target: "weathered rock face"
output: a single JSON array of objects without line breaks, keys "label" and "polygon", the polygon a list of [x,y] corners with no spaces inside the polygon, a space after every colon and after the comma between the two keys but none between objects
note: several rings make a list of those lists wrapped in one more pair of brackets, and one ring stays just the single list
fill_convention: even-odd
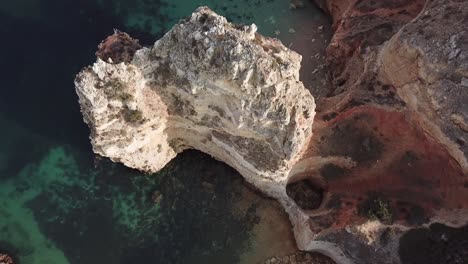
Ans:
[{"label": "weathered rock face", "polygon": [[382,64],[382,77],[387,79],[395,88],[400,98],[412,109],[424,117],[424,129],[445,146],[452,156],[463,168],[468,169],[468,139],[467,135],[468,131],[468,32],[466,28],[468,21],[468,1],[430,1],[422,14],[414,22],[409,24],[390,41],[382,52],[381,58]]},{"label": "weathered rock face", "polygon": [[385,1],[363,0],[338,0],[334,1],[318,1],[332,17],[334,22],[333,26],[335,33],[327,50],[327,54],[334,81],[334,85],[335,89],[329,95],[336,95],[342,92],[348,86],[356,81],[364,70],[365,63],[363,54],[369,49],[379,46],[389,39],[404,25],[413,19],[422,10],[425,0],[416,0],[406,1],[397,0]]},{"label": "weathered rock face", "polygon": [[[465,233],[468,216],[467,135],[468,106],[467,35],[464,31],[468,9],[465,1],[419,0],[403,1],[341,0],[322,0],[321,4],[333,17],[335,34],[327,51],[334,87],[326,97],[320,97],[311,138],[314,101],[298,80],[300,56],[284,47],[280,42],[257,35],[254,26],[235,26],[205,8],[201,8],[189,18],[179,23],[151,48],[142,48],[133,55],[137,43],[124,34],[118,32],[101,44],[98,61],[78,75],[76,85],[84,117],[91,129],[91,138],[95,152],[131,167],[147,171],[157,171],[178,153],[188,148],[194,148],[210,154],[235,168],[253,185],[279,200],[289,214],[299,249],[323,252],[339,263],[429,263],[427,246],[413,252],[404,249],[423,245],[436,234],[445,237],[434,239],[438,242],[447,241],[455,246],[436,254],[437,263],[464,263],[468,239],[452,232],[456,226]],[[452,230],[449,236],[440,230]],[[423,226],[430,229],[414,229]]]},{"label": "weathered rock face", "polygon": [[312,124],[315,113],[314,99],[299,80],[300,55],[286,48],[277,40],[264,37],[256,33],[256,25],[244,26],[233,25],[207,8],[199,8],[196,12],[175,26],[150,48],[143,48],[131,54],[138,44],[123,33],[117,32],[101,44],[97,55],[101,58],[94,65],[83,70],[76,78],[76,89],[84,118],[91,130],[91,141],[95,152],[133,168],[149,172],[156,172],[183,150],[193,148],[209,154],[235,168],[252,184],[267,194],[276,198],[293,214],[302,213],[286,194],[286,185],[289,172],[304,150],[312,134]]},{"label": "weathered rock face", "polygon": [[[314,235],[305,249],[325,252],[341,263],[462,263],[467,253],[463,246],[468,240],[459,236],[453,238],[439,230],[458,230],[465,230],[468,223],[468,173],[466,143],[468,137],[466,126],[468,113],[467,69],[466,44],[468,40],[464,26],[468,12],[467,1],[353,1],[329,0],[319,2],[334,18],[335,34],[327,51],[334,87],[327,98],[320,98],[317,103],[317,114],[314,124],[314,134],[307,150],[302,159],[293,169],[291,179],[305,179],[324,190],[323,201],[319,208],[309,211],[309,228]],[[444,251],[430,243],[441,239],[434,239],[434,233],[441,234],[450,245],[450,250]],[[430,227],[435,232],[407,231],[420,226]]]},{"label": "weathered rock face", "polygon": [[[118,62],[129,63],[111,63],[100,59],[92,66],[79,74],[76,81],[77,90],[85,119],[92,130],[93,149],[100,154],[122,162],[128,166],[151,172],[158,171],[179,152],[189,148],[195,148],[211,154],[244,172],[268,179],[276,179],[278,173],[287,172],[311,135],[311,125],[314,115],[314,101],[310,94],[297,79],[301,56],[285,48],[278,40],[264,38],[257,34],[255,26],[235,26],[206,8],[201,8],[189,18],[177,25],[152,47],[139,50],[134,56],[133,60],[118,58]],[[126,52],[125,39],[130,38],[126,34],[118,32],[100,45],[103,50],[96,53],[112,60],[108,47],[116,43]]]}]

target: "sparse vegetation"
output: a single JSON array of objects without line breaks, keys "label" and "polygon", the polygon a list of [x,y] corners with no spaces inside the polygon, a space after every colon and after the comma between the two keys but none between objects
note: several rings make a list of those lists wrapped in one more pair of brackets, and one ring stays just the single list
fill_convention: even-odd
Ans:
[{"label": "sparse vegetation", "polygon": [[124,87],[124,83],[120,80],[117,78],[112,78],[106,83],[105,88],[109,89],[110,88],[117,90],[122,90]]},{"label": "sparse vegetation", "polygon": [[392,213],[388,203],[379,199],[375,201],[375,203],[376,207],[369,210],[368,213],[368,218],[378,220],[385,224],[391,224],[393,219]]},{"label": "sparse vegetation", "polygon": [[133,95],[132,95],[128,93],[122,93],[117,95],[117,99],[119,99],[119,100],[124,102],[129,101],[133,99]]},{"label": "sparse vegetation", "polygon": [[384,224],[393,224],[393,213],[391,207],[390,202],[380,197],[374,197],[376,196],[370,198],[360,205],[358,209],[360,215],[366,216],[369,220],[377,220]]},{"label": "sparse vegetation", "polygon": [[133,95],[130,94],[124,91],[125,85],[122,81],[116,78],[113,78],[104,85],[105,92],[109,100],[118,100],[123,102],[127,102],[133,99]]},{"label": "sparse vegetation", "polygon": [[126,122],[136,124],[140,124],[144,122],[145,120],[141,111],[137,109],[135,110],[127,109],[123,109],[122,112],[123,117]]}]

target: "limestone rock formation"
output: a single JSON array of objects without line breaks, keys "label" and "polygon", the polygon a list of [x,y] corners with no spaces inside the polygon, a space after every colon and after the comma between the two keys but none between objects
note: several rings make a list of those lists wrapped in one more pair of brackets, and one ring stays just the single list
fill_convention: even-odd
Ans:
[{"label": "limestone rock formation", "polygon": [[84,120],[90,128],[92,145],[95,152],[127,166],[148,172],[157,172],[180,152],[190,148],[200,150],[230,165],[243,175],[247,181],[269,195],[278,199],[292,215],[302,215],[301,211],[286,194],[286,185],[289,172],[304,150],[312,134],[312,124],[315,113],[314,99],[299,80],[301,56],[285,47],[277,40],[264,37],[256,33],[256,25],[245,26],[232,24],[206,7],[202,7],[186,19],[182,20],[151,47],[140,49],[132,54],[138,43],[122,32],[118,32],[101,43],[97,62],[79,73],[75,81]]},{"label": "limestone rock formation", "polygon": [[[150,172],[158,171],[179,152],[190,147],[209,153],[233,166],[243,173],[270,180],[278,180],[277,175],[287,172],[298,156],[311,135],[311,126],[314,115],[314,100],[298,79],[300,56],[286,48],[276,40],[263,37],[256,33],[256,25],[246,26],[233,25],[206,8],[200,8],[191,17],[177,25],[152,47],[138,50],[132,60],[118,58],[117,62],[105,49],[96,54],[106,54],[107,61],[100,59],[92,66],[82,71],[76,79],[76,85],[85,120],[92,130],[92,143],[96,152],[128,166]],[[101,50],[120,42],[130,37],[126,34],[118,32],[100,45]]]}]

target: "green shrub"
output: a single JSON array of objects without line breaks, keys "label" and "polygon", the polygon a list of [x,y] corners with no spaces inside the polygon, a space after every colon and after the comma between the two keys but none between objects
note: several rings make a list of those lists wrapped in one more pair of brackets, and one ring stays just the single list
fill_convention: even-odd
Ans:
[{"label": "green shrub", "polygon": [[125,102],[129,101],[133,99],[133,95],[129,94],[124,91],[125,85],[122,81],[116,78],[113,78],[104,85],[105,91],[106,94],[109,100],[118,100],[124,102]]},{"label": "green shrub", "polygon": [[359,214],[368,218],[371,220],[378,220],[384,224],[393,224],[393,214],[390,202],[387,200],[380,197],[372,196],[368,200],[364,201],[358,208],[358,212]]},{"label": "green shrub", "polygon": [[140,124],[144,122],[145,120],[141,111],[139,110],[123,109],[125,110],[122,110],[123,117],[126,122],[136,124]]}]

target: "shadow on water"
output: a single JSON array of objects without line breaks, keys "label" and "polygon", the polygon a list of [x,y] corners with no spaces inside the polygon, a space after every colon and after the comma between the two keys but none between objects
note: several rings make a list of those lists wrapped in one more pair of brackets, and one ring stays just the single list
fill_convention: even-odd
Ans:
[{"label": "shadow on water", "polygon": [[[140,173],[127,169],[104,160],[99,162],[96,177],[85,177],[84,181],[92,178],[88,185],[77,181],[71,185],[65,184],[52,185],[27,204],[32,209],[42,231],[60,246],[71,263],[232,263],[238,262],[240,253],[248,238],[248,232],[256,222],[255,213],[255,202],[243,217],[234,216],[230,211],[218,210],[222,208],[231,208],[240,198],[242,180],[234,170],[219,162],[214,161],[206,155],[195,151],[187,151],[174,160],[160,173],[142,178]],[[66,168],[70,178],[86,173],[72,168]],[[73,166],[73,164],[63,164],[63,166]],[[83,198],[84,202],[76,202]]]},{"label": "shadow on water", "polygon": [[[123,23],[104,8],[92,1],[49,0],[41,2],[41,12],[43,19],[17,18],[0,10],[0,34],[4,37],[0,44],[0,69],[1,75],[7,77],[2,79],[2,95],[0,99],[0,110],[8,119],[13,120],[33,132],[52,140],[65,141],[80,146],[88,147],[87,136],[88,131],[83,122],[77,122],[81,117],[73,83],[75,75],[80,69],[95,60],[94,53],[99,42],[107,35],[111,34],[113,28],[121,28],[125,29]],[[151,36],[145,33],[132,30],[131,34],[148,43],[157,36]]]}]

